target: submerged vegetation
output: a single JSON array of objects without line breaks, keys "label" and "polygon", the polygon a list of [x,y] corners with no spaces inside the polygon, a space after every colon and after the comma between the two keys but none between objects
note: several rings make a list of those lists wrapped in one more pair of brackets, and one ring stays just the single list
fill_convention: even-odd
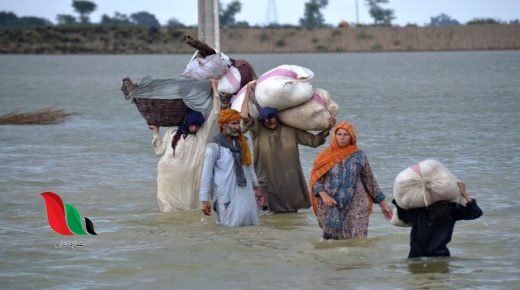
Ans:
[{"label": "submerged vegetation", "polygon": [[72,116],[77,113],[66,113],[63,109],[59,109],[54,107],[48,107],[29,112],[22,113],[18,112],[13,112],[5,114],[0,117],[0,125],[33,125],[38,124],[43,125],[63,123]]}]

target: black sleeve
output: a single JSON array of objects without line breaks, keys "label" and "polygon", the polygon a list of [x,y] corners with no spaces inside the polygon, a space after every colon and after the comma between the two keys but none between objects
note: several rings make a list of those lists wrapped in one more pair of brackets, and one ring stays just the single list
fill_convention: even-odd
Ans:
[{"label": "black sleeve", "polygon": [[470,202],[466,203],[465,207],[459,204],[456,205],[455,210],[455,219],[458,220],[471,220],[479,218],[483,213],[481,209],[477,204],[476,200],[472,199]]},{"label": "black sleeve", "polygon": [[411,219],[408,211],[403,209],[399,207],[394,199],[393,201],[392,199],[392,203],[396,206],[398,218],[405,223],[408,224],[411,222]]}]

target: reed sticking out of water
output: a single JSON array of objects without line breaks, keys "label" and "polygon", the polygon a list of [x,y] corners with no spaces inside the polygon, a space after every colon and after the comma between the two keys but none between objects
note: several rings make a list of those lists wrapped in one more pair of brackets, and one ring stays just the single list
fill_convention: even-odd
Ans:
[{"label": "reed sticking out of water", "polygon": [[75,113],[67,113],[62,109],[58,109],[54,107],[48,107],[29,112],[21,113],[17,112],[13,112],[0,116],[0,125],[11,124],[21,125],[48,124],[56,124],[61,123],[66,121],[70,116],[75,115]]}]

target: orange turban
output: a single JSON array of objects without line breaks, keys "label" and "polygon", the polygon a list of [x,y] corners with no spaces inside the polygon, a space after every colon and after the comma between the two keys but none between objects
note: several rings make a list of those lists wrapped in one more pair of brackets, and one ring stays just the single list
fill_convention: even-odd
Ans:
[{"label": "orange turban", "polygon": [[220,112],[218,122],[219,126],[221,126],[226,123],[228,123],[232,121],[240,121],[241,119],[240,112],[237,111],[232,109],[225,109]]},{"label": "orange turban", "polygon": [[[356,144],[356,134],[353,126],[349,122],[342,121],[334,128],[331,140],[331,144],[321,152],[315,160],[311,171],[310,182],[310,197],[314,212],[315,214],[317,211],[318,203],[318,199],[313,191],[314,184],[321,178],[333,167],[347,158],[352,154],[358,151],[358,148]],[[337,142],[336,135],[338,129],[343,129],[347,131],[351,137],[351,145],[344,147],[340,147]],[[369,196],[368,199],[371,207],[372,205],[372,200]]]},{"label": "orange turban", "polygon": [[[221,129],[223,124],[228,123],[232,121],[240,121],[241,117],[240,112],[232,109],[225,109],[220,112],[219,116],[218,123]],[[247,165],[252,165],[252,158],[247,140],[240,130],[239,139],[242,154],[242,164]]]}]

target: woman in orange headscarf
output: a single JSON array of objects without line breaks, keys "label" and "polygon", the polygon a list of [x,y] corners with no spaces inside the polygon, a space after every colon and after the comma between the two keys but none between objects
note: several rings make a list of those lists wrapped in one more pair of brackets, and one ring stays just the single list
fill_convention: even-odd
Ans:
[{"label": "woman in orange headscarf", "polygon": [[314,163],[311,173],[310,184],[312,205],[320,226],[323,230],[323,239],[348,239],[366,237],[367,233],[369,216],[372,211],[372,203],[378,203],[386,219],[390,219],[392,215],[392,209],[384,202],[385,196],[379,188],[372,172],[365,153],[356,146],[356,135],[353,126],[346,122],[341,122],[334,128],[331,144],[319,154]]}]

